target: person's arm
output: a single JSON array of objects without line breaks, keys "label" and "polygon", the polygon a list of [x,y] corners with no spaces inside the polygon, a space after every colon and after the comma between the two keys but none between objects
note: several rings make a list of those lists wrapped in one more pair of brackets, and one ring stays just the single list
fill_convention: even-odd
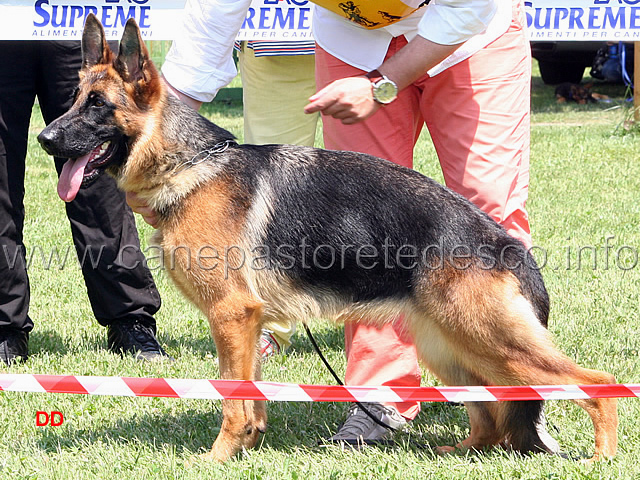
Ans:
[{"label": "person's arm", "polygon": [[176,97],[185,104],[197,111],[201,106],[203,102],[189,96],[178,90],[169,83],[165,77],[163,77],[164,83],[167,88],[168,92]]},{"label": "person's arm", "polygon": [[166,81],[170,86],[170,91],[191,106],[211,101],[220,89],[228,84],[237,74],[232,54],[235,39],[247,13],[251,0],[188,0],[185,6],[182,23],[177,29],[175,39],[162,67],[162,73]]},{"label": "person's arm", "polygon": [[[367,118],[382,106],[373,99],[371,80],[363,75],[336,80],[309,98],[310,103],[305,107],[305,113],[321,112],[325,114],[341,120],[345,125],[354,124]],[[379,72],[395,82],[399,91],[412,83],[455,51],[459,45],[442,45],[434,43],[420,36],[417,36],[393,56],[388,59],[378,68]]]},{"label": "person's arm", "polygon": [[[460,45],[473,36],[483,32],[495,14],[498,2],[511,0],[434,0],[427,8],[418,27],[418,35],[396,54],[388,59],[378,68],[379,72],[395,82],[400,90],[411,84],[454,52]],[[366,119],[382,106],[373,99],[371,83],[366,76],[338,79],[309,98],[310,103],[304,108],[306,113],[320,112],[341,120],[345,124],[352,124]]]}]

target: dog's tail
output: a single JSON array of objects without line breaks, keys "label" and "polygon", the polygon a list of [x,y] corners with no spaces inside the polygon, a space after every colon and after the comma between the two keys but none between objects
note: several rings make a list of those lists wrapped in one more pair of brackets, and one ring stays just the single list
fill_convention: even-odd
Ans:
[{"label": "dog's tail", "polygon": [[[553,447],[549,445],[548,435],[544,429],[543,406],[543,401],[516,401],[502,403],[500,407],[501,411],[500,417],[502,430],[506,435],[505,440],[509,448],[522,453],[529,453],[544,452],[553,453]],[[542,278],[540,267],[529,250],[520,241],[513,239],[509,239],[511,248],[503,248],[502,251],[513,256],[510,258],[506,257],[504,265],[511,270],[518,280],[523,297],[529,301],[537,318],[543,326],[547,329],[550,310],[550,299]]]},{"label": "dog's tail", "polygon": [[503,421],[502,430],[505,434],[505,447],[524,454],[545,452],[554,454],[557,447],[554,446],[555,440],[552,439],[546,431],[545,420],[543,414],[543,401],[537,401],[521,401],[505,402],[501,405],[502,413],[501,417]]},{"label": "dog's tail", "polygon": [[529,250],[519,241],[512,238],[505,239],[510,243],[504,245],[501,250],[504,255],[502,259],[503,268],[510,270],[516,277],[519,281],[521,293],[532,305],[535,315],[543,326],[547,327],[550,309],[550,300],[541,273],[541,268],[538,264]]}]

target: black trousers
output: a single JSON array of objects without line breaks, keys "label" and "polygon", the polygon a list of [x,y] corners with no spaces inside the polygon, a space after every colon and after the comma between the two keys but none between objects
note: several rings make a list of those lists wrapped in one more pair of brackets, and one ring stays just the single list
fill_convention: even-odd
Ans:
[{"label": "black trousers", "polygon": [[[47,124],[65,112],[71,106],[81,64],[81,49],[79,41],[0,41],[0,326],[29,331],[34,327],[28,314],[29,302],[29,281],[25,265],[25,248],[23,244],[24,206],[24,184],[29,124],[36,95],[44,118]],[[160,297],[141,251],[133,214],[113,179],[103,174],[89,188],[81,189],[75,200],[65,205],[78,258],[82,261],[82,270],[90,302],[96,319],[103,326],[122,319],[137,318],[155,328],[154,315],[160,307]],[[59,174],[66,159],[55,158],[55,166]]]}]

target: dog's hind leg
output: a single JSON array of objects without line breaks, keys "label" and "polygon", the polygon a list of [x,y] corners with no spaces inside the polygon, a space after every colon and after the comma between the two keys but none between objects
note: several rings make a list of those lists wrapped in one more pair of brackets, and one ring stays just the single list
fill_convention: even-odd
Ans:
[{"label": "dog's hind leg", "polygon": [[[580,406],[587,411],[591,418],[595,429],[595,451],[593,457],[586,461],[589,463],[614,457],[617,449],[617,428],[618,424],[617,409],[617,399],[613,398],[603,398],[599,399],[579,400],[574,401]],[[599,376],[604,375],[605,377],[599,383],[615,383],[615,379],[606,373],[600,372],[595,372]],[[593,383],[594,378],[590,378],[589,383]]]},{"label": "dog's hind leg", "polygon": [[[615,378],[608,373],[585,369],[578,366],[559,352],[548,342],[542,346],[539,338],[531,338],[531,350],[508,357],[500,356],[497,344],[493,354],[486,350],[479,355],[467,344],[462,355],[465,365],[458,361],[454,352],[462,352],[458,346],[447,350],[447,339],[441,338],[438,348],[432,348],[425,354],[420,354],[424,363],[447,385],[524,385],[547,384],[553,385],[576,384],[604,384],[615,383]],[[453,447],[439,447],[438,452],[445,453],[461,448],[481,449],[488,446],[502,444],[522,453],[535,452],[550,452],[536,428],[540,418],[542,401],[514,401],[510,402],[466,402],[471,430],[468,438]],[[586,411],[594,424],[595,438],[595,452],[590,462],[613,457],[617,447],[617,422],[616,399],[582,399],[574,401]],[[471,368],[482,373],[482,377],[473,372]],[[504,338],[505,344],[514,339]],[[439,336],[431,335],[432,340]]]},{"label": "dog's hind leg", "polygon": [[[573,400],[576,404],[583,408],[589,415],[594,426],[595,442],[594,454],[588,461],[589,463],[614,457],[617,449],[617,428],[618,424],[617,405],[617,398],[591,398]],[[612,384],[616,383],[615,377],[609,373],[582,368],[567,359],[565,363],[557,366],[560,368],[541,371],[532,370],[525,378],[526,383],[555,384],[574,384],[578,385],[597,384]]]},{"label": "dog's hind leg", "polygon": [[[443,446],[437,448],[437,453],[449,453],[459,449],[474,449],[479,450],[486,447],[501,445],[524,453],[531,452],[549,451],[540,437],[536,428],[536,423],[540,417],[542,402],[536,401],[530,402],[521,402],[510,414],[514,415],[519,423],[515,435],[506,436],[504,426],[499,422],[510,415],[504,411],[510,409],[510,404],[494,402],[465,402],[470,424],[470,433],[468,437],[460,442],[455,447]],[[473,385],[488,382],[466,382],[466,385]]]},{"label": "dog's hind leg", "polygon": [[[470,424],[470,433],[468,437],[460,442],[455,447],[443,446],[437,448],[437,453],[449,453],[459,449],[473,449],[480,450],[484,448],[501,444],[522,453],[532,452],[549,451],[539,434],[536,427],[540,417],[542,408],[542,401],[525,401],[521,402],[465,402]],[[478,386],[490,384],[490,382],[477,376],[459,364],[453,363],[437,370],[438,376],[446,383],[450,385],[461,385]]]},{"label": "dog's hind leg", "polygon": [[[407,315],[409,329],[414,337],[418,355],[422,363],[426,367],[447,385],[487,385],[486,380],[466,367],[460,360],[460,356],[439,328],[426,316],[421,318]],[[453,446],[438,446],[435,451],[442,454],[450,453],[458,449],[476,449],[480,450],[486,447],[499,444],[504,437],[497,424],[496,405],[492,402],[465,402],[469,417],[470,427],[469,437]]]},{"label": "dog's hind leg", "polygon": [[[470,364],[482,365],[483,375],[494,385],[556,385],[609,384],[616,383],[614,376],[609,373],[581,368],[558,350],[553,344],[547,331],[541,328],[529,303],[516,291],[505,284],[504,295],[501,302],[494,302],[494,307],[482,309],[487,316],[482,322],[493,326],[493,334],[487,338],[485,344],[468,342],[466,346],[475,349],[474,353],[466,357]],[[498,428],[505,433],[506,441],[515,449],[523,452],[546,450],[535,428],[535,423],[539,417],[539,411],[535,408],[535,402],[506,402],[501,404],[497,420]],[[617,447],[617,401],[614,397],[573,400],[588,413],[593,423],[595,436],[595,448],[591,461],[614,457]]]},{"label": "dog's hind leg", "polygon": [[[506,362],[507,366],[497,373],[492,383],[529,385],[534,384],[565,385],[607,384],[616,383],[615,378],[609,373],[581,368],[563,355],[556,351],[547,350],[543,352],[530,351],[528,360],[520,362]],[[548,451],[535,428],[540,413],[529,405],[543,402],[513,401],[515,402],[500,402],[501,409],[498,413],[497,420],[500,430],[504,431],[506,444],[515,450],[525,453],[532,451]],[[588,461],[590,462],[611,458],[617,453],[617,401],[614,397],[573,400],[588,413],[594,426],[595,442],[594,456]],[[551,364],[549,358],[555,359]],[[502,377],[503,381],[495,380]]]},{"label": "dog's hind leg", "polygon": [[[209,314],[209,320],[219,359],[221,378],[239,380],[260,380],[260,365],[258,353],[258,345],[261,328],[262,305],[243,293],[237,292],[226,297],[221,301],[216,303]],[[264,401],[238,400],[223,400],[223,420],[219,434],[209,452],[203,456],[207,459],[212,459],[223,462],[244,448],[252,448],[256,443],[260,433],[266,431],[267,416]]]},{"label": "dog's hind leg", "polygon": [[[504,433],[498,424],[500,405],[493,402],[464,402],[469,416],[470,430],[469,436],[454,446],[440,446],[435,449],[439,454],[451,453],[457,450],[475,449],[480,451],[484,448],[500,444],[504,439]],[[431,354],[428,359],[421,355],[423,363],[444,382],[449,385],[486,385],[487,381],[481,378],[467,369],[460,363],[456,361],[450,350],[445,355],[441,352],[436,362]]]},{"label": "dog's hind leg", "polygon": [[[409,325],[420,354],[429,368],[446,383],[460,385],[467,381],[476,386],[479,380],[488,385],[587,384],[602,384],[615,383],[615,378],[610,374],[581,368],[557,350],[535,313],[533,306],[523,295],[518,279],[508,272],[482,271],[460,271],[452,269],[433,273],[432,280],[417,298],[415,312]],[[524,451],[545,449],[540,443],[534,422],[539,418],[539,403],[509,402],[497,404],[487,410],[495,422],[495,430],[516,449]],[[595,431],[595,452],[592,461],[614,456],[617,448],[617,416],[615,399],[586,399],[575,401],[590,415]],[[480,422],[472,420],[472,431],[464,446],[485,443],[487,419]],[[478,423],[480,433],[473,431]]]}]

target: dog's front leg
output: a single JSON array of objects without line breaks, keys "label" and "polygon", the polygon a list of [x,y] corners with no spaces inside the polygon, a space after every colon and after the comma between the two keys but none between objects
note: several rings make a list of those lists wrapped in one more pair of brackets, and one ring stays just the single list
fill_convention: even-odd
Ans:
[{"label": "dog's front leg", "polygon": [[[258,342],[261,329],[262,306],[244,295],[233,295],[233,297],[217,303],[209,316],[209,320],[217,350],[221,375],[222,379],[260,380],[260,364],[258,356]],[[255,446],[260,433],[266,430],[266,411],[264,402],[245,400],[223,400],[223,420],[220,432],[213,445],[211,451],[204,455],[205,458],[223,462],[244,448],[250,448]]]}]

